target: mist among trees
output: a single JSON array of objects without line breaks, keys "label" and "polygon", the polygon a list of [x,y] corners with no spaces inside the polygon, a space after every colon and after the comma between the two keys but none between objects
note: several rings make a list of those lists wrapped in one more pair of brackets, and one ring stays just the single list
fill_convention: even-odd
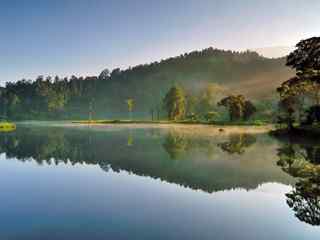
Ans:
[{"label": "mist among trees", "polygon": [[[170,89],[175,86],[181,86],[185,94],[185,104],[184,115],[192,118],[197,113],[210,119],[216,112],[216,103],[224,97],[232,95],[242,95],[254,102],[263,118],[268,118],[274,114],[270,111],[270,106],[274,107],[276,100],[276,86],[280,84],[283,79],[292,75],[291,69],[284,67],[285,59],[267,59],[254,52],[234,52],[210,48],[200,51],[196,51],[176,57],[126,69],[103,70],[99,76],[83,77],[72,76],[68,77],[48,77],[42,76],[29,80],[25,79],[15,82],[8,82],[5,87],[0,89],[0,113],[14,120],[32,119],[36,120],[47,119],[88,119],[90,114],[93,119],[129,119],[127,99],[132,99],[134,106],[131,113],[133,119],[167,119],[167,114],[163,102]],[[268,86],[259,90],[253,86],[257,84],[264,83],[269,79]],[[228,117],[224,112],[220,116]]]}]

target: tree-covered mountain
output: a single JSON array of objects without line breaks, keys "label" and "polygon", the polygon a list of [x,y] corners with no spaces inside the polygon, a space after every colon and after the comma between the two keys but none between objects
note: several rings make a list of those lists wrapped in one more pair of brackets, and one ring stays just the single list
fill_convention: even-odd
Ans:
[{"label": "tree-covered mountain", "polygon": [[55,118],[64,119],[87,118],[90,110],[96,118],[117,118],[127,116],[127,99],[134,99],[133,117],[149,117],[151,109],[158,108],[169,89],[174,85],[182,86],[188,93],[198,93],[211,84],[217,84],[231,93],[242,94],[253,100],[262,100],[276,98],[276,88],[284,80],[292,76],[292,71],[285,66],[285,58],[271,59],[265,58],[254,52],[237,52],[220,50],[211,48],[200,50],[144,65],[139,65],[125,70],[115,69],[110,72],[105,69],[99,76],[87,77],[77,77],[73,76],[69,78],[39,76],[36,80],[22,80],[14,83],[8,82],[5,88],[1,89],[1,112],[14,119],[42,119]]}]

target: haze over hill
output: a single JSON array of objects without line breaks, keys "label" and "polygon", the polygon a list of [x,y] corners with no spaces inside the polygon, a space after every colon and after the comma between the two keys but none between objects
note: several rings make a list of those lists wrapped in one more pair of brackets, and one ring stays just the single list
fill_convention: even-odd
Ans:
[{"label": "haze over hill", "polygon": [[[41,77],[33,81],[21,81],[7,85],[5,93],[1,95],[2,100],[14,106],[10,111],[11,117],[28,118],[34,118],[50,116],[66,118],[88,116],[88,111],[90,104],[94,106],[96,116],[101,118],[113,116],[121,116],[127,112],[126,99],[131,98],[135,100],[135,111],[141,115],[149,115],[150,109],[162,102],[163,97],[173,85],[179,85],[189,92],[197,93],[209,84],[219,84],[231,94],[242,94],[253,100],[270,99],[276,95],[276,88],[285,80],[292,76],[293,72],[285,64],[285,58],[270,59],[261,56],[255,52],[236,52],[210,48],[200,51],[196,51],[156,62],[136,66],[125,70],[115,69],[110,73],[105,71],[97,77],[73,77],[69,79],[56,77],[56,79]],[[5,107],[1,104],[2,112]]]},{"label": "haze over hill", "polygon": [[261,55],[267,58],[279,58],[287,56],[288,54],[294,50],[294,47],[292,46],[273,46],[271,47],[267,47],[252,49],[252,51],[255,51]]}]

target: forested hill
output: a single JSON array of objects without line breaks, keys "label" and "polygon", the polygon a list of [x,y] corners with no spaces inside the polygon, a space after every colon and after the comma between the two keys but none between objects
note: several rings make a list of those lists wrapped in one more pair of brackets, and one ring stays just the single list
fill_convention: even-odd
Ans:
[{"label": "forested hill", "polygon": [[88,117],[89,108],[94,113],[96,118],[117,118],[127,116],[127,108],[126,99],[134,99],[134,112],[136,117],[149,116],[150,110],[159,105],[169,88],[176,84],[180,85],[188,92],[199,92],[212,83],[218,84],[232,93],[240,93],[254,100],[275,98],[275,89],[282,82],[293,75],[290,69],[285,66],[285,58],[273,59],[265,58],[254,52],[233,52],[209,48],[201,51],[196,51],[150,64],[140,65],[125,70],[115,69],[111,72],[104,70],[99,76],[87,77],[77,77],[73,76],[69,78],[51,77],[45,77],[41,76],[34,80],[22,80],[15,83],[7,83],[5,88],[1,90],[1,112],[14,119],[46,119],[50,118],[71,119]]}]

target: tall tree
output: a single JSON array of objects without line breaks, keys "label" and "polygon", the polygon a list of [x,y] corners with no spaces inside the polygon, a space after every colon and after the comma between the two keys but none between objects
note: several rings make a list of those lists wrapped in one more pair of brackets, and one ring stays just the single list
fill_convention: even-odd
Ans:
[{"label": "tall tree", "polygon": [[132,120],[132,113],[134,106],[134,99],[130,98],[126,100],[127,105],[129,114],[129,119]]},{"label": "tall tree", "polygon": [[218,101],[218,106],[223,106],[227,108],[229,112],[230,119],[231,121],[240,120],[243,116],[245,104],[245,100],[244,96],[240,95],[234,96],[236,95],[232,95],[222,99],[219,103]]},{"label": "tall tree", "polygon": [[232,95],[222,99],[219,103],[218,101],[218,106],[223,106],[227,108],[229,112],[230,120],[232,121],[245,120],[249,120],[249,119],[257,110],[256,108],[251,101],[244,99],[246,98],[242,95]]},{"label": "tall tree", "polygon": [[[306,99],[310,99],[313,105],[320,106],[320,37],[315,37],[300,41],[296,46],[296,49],[288,55],[286,65],[292,68],[296,71],[296,76],[282,83],[280,87],[277,90],[280,96],[280,102],[284,103],[295,99],[296,104],[290,104],[290,117],[294,119],[294,113],[298,111],[299,118],[299,122],[301,122],[302,117],[301,117],[305,107]],[[312,104],[310,104],[312,108]]]},{"label": "tall tree", "polygon": [[251,101],[247,100],[246,102],[245,100],[244,107],[243,116],[244,120],[249,120],[251,116],[252,117],[257,111],[257,108],[255,107]]},{"label": "tall tree", "polygon": [[104,69],[100,74],[98,78],[100,79],[98,80],[105,80],[109,79],[110,75],[110,73],[109,69]]},{"label": "tall tree", "polygon": [[176,86],[172,87],[166,95],[164,99],[164,105],[168,115],[168,119],[171,120],[181,120],[185,117],[186,111],[186,99],[184,90],[180,87]]}]

